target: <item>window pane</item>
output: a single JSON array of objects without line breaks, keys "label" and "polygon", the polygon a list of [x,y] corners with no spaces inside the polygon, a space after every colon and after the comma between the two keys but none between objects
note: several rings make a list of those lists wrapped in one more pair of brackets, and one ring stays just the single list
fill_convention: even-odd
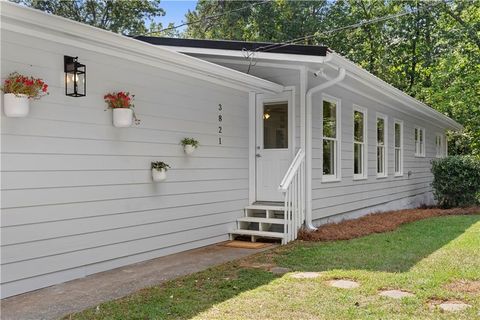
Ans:
[{"label": "window pane", "polygon": [[332,138],[336,138],[336,104],[328,101],[323,101],[323,136],[326,137]]},{"label": "window pane", "polygon": [[419,130],[419,139],[422,143],[423,141],[423,130]]},{"label": "window pane", "polygon": [[363,161],[362,152],[363,146],[362,144],[354,143],[354,174],[362,174],[363,172],[363,168],[362,159]]},{"label": "window pane", "polygon": [[378,146],[377,149],[377,173],[384,173],[384,147],[382,146]]},{"label": "window pane", "polygon": [[364,140],[364,117],[363,113],[358,111],[354,111],[354,141],[359,142],[363,142]]},{"label": "window pane", "polygon": [[335,161],[334,163],[335,155],[335,141],[331,140],[323,140],[323,174],[326,175],[334,175],[335,173]]},{"label": "window pane", "polygon": [[401,135],[401,125],[399,123],[395,123],[395,147],[400,147]]},{"label": "window pane", "polygon": [[288,103],[277,103],[275,104],[265,104],[264,107],[263,119],[264,129],[264,149],[283,149],[288,148]]},{"label": "window pane", "polygon": [[399,149],[395,149],[395,171],[396,173],[400,173],[400,162],[401,150]]},{"label": "window pane", "polygon": [[378,118],[377,121],[377,141],[379,145],[384,145],[385,139],[385,122],[383,118]]}]

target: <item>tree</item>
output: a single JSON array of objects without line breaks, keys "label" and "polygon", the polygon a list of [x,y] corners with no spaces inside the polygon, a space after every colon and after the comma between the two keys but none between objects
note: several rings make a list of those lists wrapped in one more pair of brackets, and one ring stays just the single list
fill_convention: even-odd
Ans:
[{"label": "tree", "polygon": [[[297,43],[310,44],[324,44],[389,83],[433,107],[464,125],[464,132],[450,135],[449,150],[454,153],[471,153],[480,155],[480,4],[477,0],[346,0],[289,1],[285,0],[257,1],[218,1],[200,0],[195,10],[185,15],[189,24],[185,36],[197,38],[281,42],[306,37]],[[391,19],[334,32],[330,31],[357,23],[401,13],[411,13]]]},{"label": "tree", "polygon": [[[61,0],[11,0],[15,2],[56,15],[64,17],[117,33],[121,33],[127,35],[135,35],[147,33],[148,29],[145,25],[145,21],[166,14],[160,6],[160,0]],[[153,28],[161,29],[161,25],[153,24]]]}]

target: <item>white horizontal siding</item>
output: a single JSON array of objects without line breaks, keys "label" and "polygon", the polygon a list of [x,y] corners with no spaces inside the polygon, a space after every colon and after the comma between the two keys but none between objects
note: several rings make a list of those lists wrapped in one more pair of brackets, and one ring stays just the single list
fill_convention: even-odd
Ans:
[{"label": "white horizontal siding", "polygon": [[[432,121],[428,123],[417,118],[417,114],[400,112],[391,107],[387,107],[365,97],[351,92],[346,88],[336,85],[324,92],[341,100],[341,163],[341,180],[334,182],[322,182],[322,166],[321,93],[314,95],[313,119],[312,182],[312,203],[314,220],[334,215],[376,206],[393,201],[426,193],[431,191],[432,175],[430,171],[430,161],[435,157],[435,133],[444,132],[444,128]],[[353,104],[367,108],[368,170],[367,180],[353,180]],[[377,112],[386,115],[388,119],[387,135],[388,151],[387,160],[388,174],[387,178],[377,178],[376,169],[376,120]],[[403,133],[404,175],[400,177],[394,177],[394,120],[403,120]],[[426,128],[426,157],[414,157],[414,126],[421,126]],[[412,174],[409,178],[408,174],[409,170]]]},{"label": "white horizontal siding", "polygon": [[[2,30],[2,80],[12,71],[43,78],[49,85],[50,95],[32,103],[30,116],[21,119],[1,117],[1,172],[2,213],[1,218],[2,297],[16,294],[120,266],[225,240],[236,219],[248,203],[248,94],[184,76],[83,49],[80,42],[77,48]],[[102,95],[115,89],[135,93],[136,112],[142,124],[129,128],[113,128],[111,110],[106,111]],[[87,97],[75,98],[64,96],[63,54],[76,56],[87,65]],[[152,183],[150,161],[165,161],[171,165],[166,183]],[[200,141],[200,146],[193,155],[187,157],[179,143],[183,137],[194,137]],[[218,145],[218,106],[223,104],[222,145]]]}]

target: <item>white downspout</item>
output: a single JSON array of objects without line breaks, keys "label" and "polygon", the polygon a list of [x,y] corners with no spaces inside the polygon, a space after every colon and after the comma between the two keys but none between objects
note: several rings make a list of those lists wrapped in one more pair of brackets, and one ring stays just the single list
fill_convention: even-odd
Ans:
[{"label": "white downspout", "polygon": [[316,228],[312,222],[312,152],[312,98],[313,94],[323,90],[341,81],[345,78],[346,72],[345,68],[339,68],[339,74],[334,78],[324,83],[309,89],[306,94],[306,201],[305,224],[306,228],[310,230],[316,230]]}]

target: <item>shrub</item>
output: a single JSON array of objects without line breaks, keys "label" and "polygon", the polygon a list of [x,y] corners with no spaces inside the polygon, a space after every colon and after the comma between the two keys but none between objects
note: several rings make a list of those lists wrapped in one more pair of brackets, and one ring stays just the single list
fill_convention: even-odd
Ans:
[{"label": "shrub", "polygon": [[456,207],[464,207],[478,204],[480,197],[480,159],[472,156],[452,156],[444,158],[432,160],[432,170],[434,177],[432,184],[434,195],[440,206],[445,208]]}]

